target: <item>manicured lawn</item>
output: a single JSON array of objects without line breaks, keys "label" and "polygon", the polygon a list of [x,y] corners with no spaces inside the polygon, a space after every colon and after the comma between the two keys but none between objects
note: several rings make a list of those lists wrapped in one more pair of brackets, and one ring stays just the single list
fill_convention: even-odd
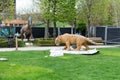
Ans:
[{"label": "manicured lawn", "polygon": [[105,48],[97,49],[101,51],[100,52],[99,54],[91,55],[75,55],[65,54],[65,56],[59,57],[50,57],[49,54],[50,54],[49,51],[20,51],[4,52],[0,52],[0,57],[8,58],[10,60],[6,61],[0,61],[0,80],[120,80],[120,47],[116,47],[118,48]]}]

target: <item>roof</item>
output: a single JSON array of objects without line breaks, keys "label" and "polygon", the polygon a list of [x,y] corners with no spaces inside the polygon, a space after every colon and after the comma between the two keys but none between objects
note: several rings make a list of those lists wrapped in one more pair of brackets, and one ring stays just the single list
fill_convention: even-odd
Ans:
[{"label": "roof", "polygon": [[[5,26],[10,26],[11,24],[14,25],[24,25],[28,24],[28,21],[26,20],[13,20],[9,21],[4,21]],[[34,22],[35,21],[31,22],[34,23]]]},{"label": "roof", "polygon": [[15,24],[27,24],[29,22],[25,20],[13,20],[11,21],[7,21],[4,23]]}]

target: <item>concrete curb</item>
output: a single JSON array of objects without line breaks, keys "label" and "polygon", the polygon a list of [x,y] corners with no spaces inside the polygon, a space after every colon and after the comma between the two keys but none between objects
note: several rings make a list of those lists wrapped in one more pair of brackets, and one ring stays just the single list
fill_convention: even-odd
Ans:
[{"label": "concrete curb", "polygon": [[[18,50],[23,51],[37,50],[48,50],[58,48],[63,48],[65,46],[48,46],[50,47],[47,46],[45,47],[18,47]],[[91,45],[88,47],[93,48],[105,48],[116,47],[120,47],[120,45],[107,45],[97,46]],[[16,51],[16,48],[0,48],[0,52],[9,51]],[[83,46],[82,48],[84,48]]]}]

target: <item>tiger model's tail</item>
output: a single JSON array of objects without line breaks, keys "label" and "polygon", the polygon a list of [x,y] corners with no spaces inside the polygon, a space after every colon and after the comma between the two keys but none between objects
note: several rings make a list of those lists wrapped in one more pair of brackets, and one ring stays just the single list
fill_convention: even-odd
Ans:
[{"label": "tiger model's tail", "polygon": [[88,38],[86,38],[87,41],[95,45],[103,45],[103,43],[97,43]]}]

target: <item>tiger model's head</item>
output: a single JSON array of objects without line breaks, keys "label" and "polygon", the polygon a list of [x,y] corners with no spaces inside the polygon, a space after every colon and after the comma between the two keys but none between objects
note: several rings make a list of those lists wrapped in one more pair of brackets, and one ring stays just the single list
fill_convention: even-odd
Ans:
[{"label": "tiger model's head", "polygon": [[60,41],[60,36],[58,36],[55,40],[55,44],[58,45],[60,45],[61,39]]}]

